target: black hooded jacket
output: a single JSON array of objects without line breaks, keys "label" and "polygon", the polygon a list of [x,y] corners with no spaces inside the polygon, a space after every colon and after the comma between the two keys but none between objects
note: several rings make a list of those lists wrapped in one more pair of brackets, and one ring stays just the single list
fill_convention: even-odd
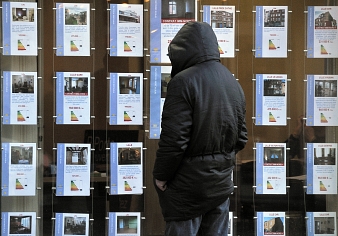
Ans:
[{"label": "black hooded jacket", "polygon": [[241,87],[229,70],[220,63],[220,56],[216,37],[212,29],[207,23],[197,22],[189,22],[183,26],[169,45],[169,55],[172,65],[171,80],[168,85],[167,94],[162,113],[162,129],[153,172],[153,178],[167,182],[167,189],[163,193],[155,186],[158,193],[163,215],[166,221],[191,219],[209,211],[224,202],[233,190],[233,184],[231,176],[235,161],[235,154],[244,147],[247,141],[247,131],[245,121],[245,98]]}]

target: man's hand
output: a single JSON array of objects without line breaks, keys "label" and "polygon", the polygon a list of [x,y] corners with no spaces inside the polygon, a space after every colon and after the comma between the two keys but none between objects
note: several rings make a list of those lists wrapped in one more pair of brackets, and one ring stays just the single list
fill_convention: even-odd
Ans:
[{"label": "man's hand", "polygon": [[167,187],[167,181],[162,181],[155,179],[156,186],[162,191],[165,191]]},{"label": "man's hand", "polygon": [[313,127],[306,126],[304,129],[304,133],[305,141],[308,142],[312,142],[316,139],[315,132],[313,128]]},{"label": "man's hand", "polygon": [[292,136],[295,138],[299,138],[301,133],[303,129],[304,123],[303,125],[303,120],[304,116],[302,115],[298,117],[297,120],[297,125],[292,133]]}]

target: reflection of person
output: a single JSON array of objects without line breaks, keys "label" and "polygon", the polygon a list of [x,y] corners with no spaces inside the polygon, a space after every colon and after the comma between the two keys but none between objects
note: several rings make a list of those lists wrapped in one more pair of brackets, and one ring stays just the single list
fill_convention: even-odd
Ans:
[{"label": "reflection of person", "polygon": [[233,190],[233,184],[231,176],[235,161],[235,154],[244,147],[247,141],[247,131],[245,123],[245,98],[241,87],[229,70],[220,63],[220,57],[217,40],[212,28],[205,22],[189,22],[184,25],[169,45],[169,57],[172,64],[171,79],[168,85],[167,97],[164,104],[162,116],[162,129],[153,174],[162,212],[166,223],[166,235],[177,236],[196,235],[199,231],[200,235],[227,235],[229,207],[229,196]]},{"label": "reflection of person", "polygon": [[298,117],[297,121],[297,125],[290,136],[289,137],[287,141],[286,141],[288,146],[290,149],[289,154],[289,158],[295,158],[296,156],[301,159],[302,158],[301,151],[302,147],[301,143],[303,138],[306,143],[320,143],[325,142],[325,127],[317,126],[306,126],[303,121],[304,116],[302,115]]},{"label": "reflection of person", "polygon": [[51,174],[51,168],[52,158],[49,154],[45,153],[43,156],[43,164],[44,176],[50,176]]}]

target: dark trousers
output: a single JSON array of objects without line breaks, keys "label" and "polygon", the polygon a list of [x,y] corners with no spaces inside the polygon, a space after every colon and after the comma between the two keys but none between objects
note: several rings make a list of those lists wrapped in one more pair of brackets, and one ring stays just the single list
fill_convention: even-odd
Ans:
[{"label": "dark trousers", "polygon": [[187,221],[170,221],[166,222],[165,236],[228,236],[229,210],[229,206],[230,202],[229,197],[225,202],[205,214],[202,215]]}]

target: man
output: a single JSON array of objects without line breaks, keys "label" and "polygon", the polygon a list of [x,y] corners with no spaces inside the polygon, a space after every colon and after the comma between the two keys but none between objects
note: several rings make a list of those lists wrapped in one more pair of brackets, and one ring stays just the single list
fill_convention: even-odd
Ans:
[{"label": "man", "polygon": [[235,154],[244,147],[247,141],[247,131],[245,121],[245,98],[241,87],[229,71],[220,62],[220,56],[216,37],[212,29],[207,23],[197,22],[189,22],[184,25],[169,45],[169,56],[172,66],[171,76],[162,115],[162,129],[153,173],[155,184],[166,225],[165,234],[169,236],[210,235],[210,236],[227,235],[229,204],[229,196],[233,190],[233,184],[231,176],[235,161]]}]

